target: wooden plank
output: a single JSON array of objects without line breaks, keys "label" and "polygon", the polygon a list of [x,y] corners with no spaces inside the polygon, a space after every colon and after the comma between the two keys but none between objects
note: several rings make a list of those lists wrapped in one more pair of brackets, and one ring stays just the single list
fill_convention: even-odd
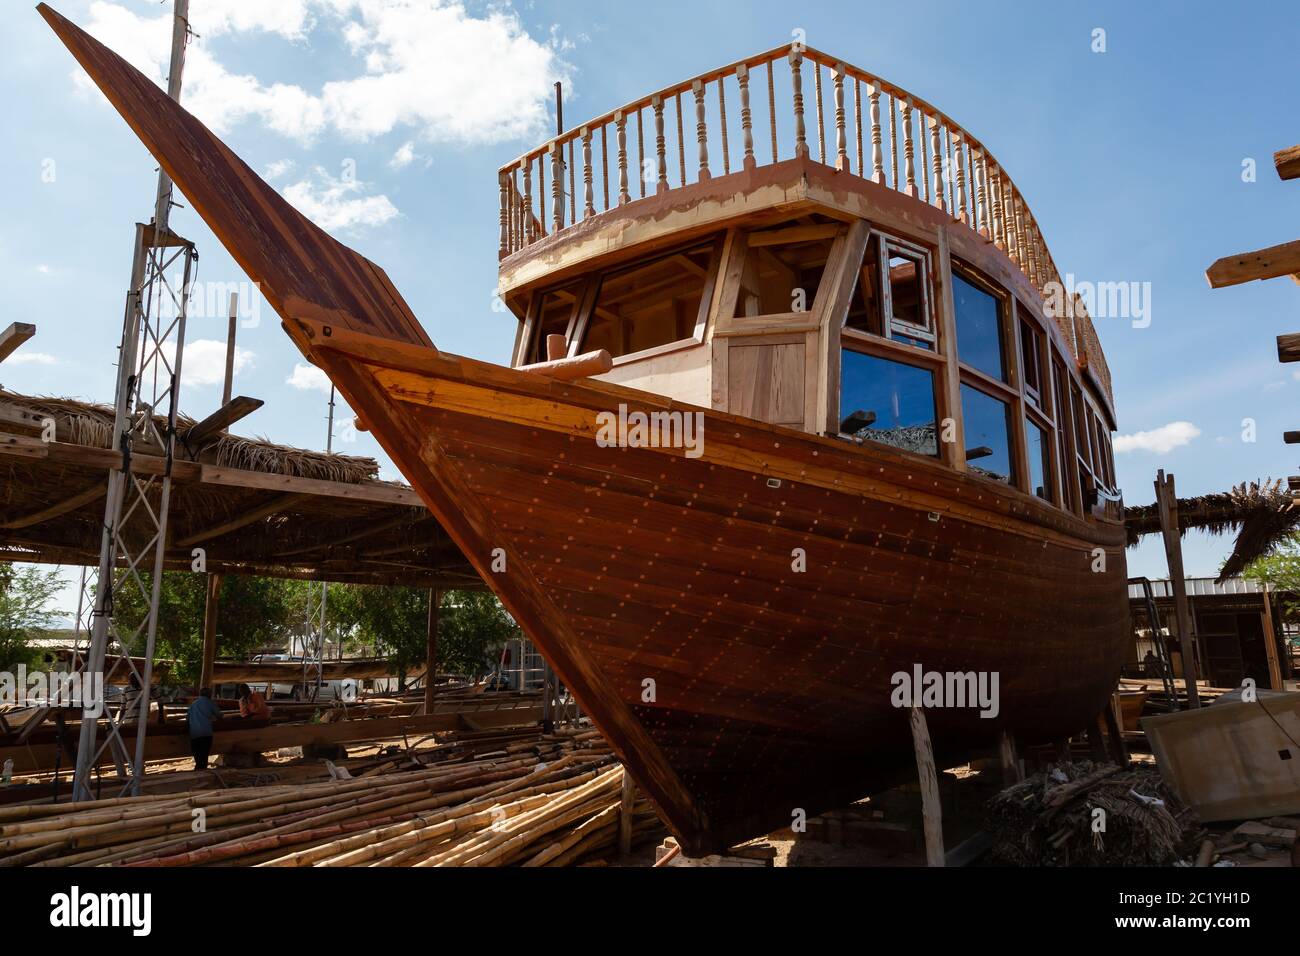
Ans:
[{"label": "wooden plank", "polygon": [[631,775],[624,769],[622,778],[619,820],[619,840],[618,845],[620,854],[626,856],[631,853],[635,812],[636,792],[635,784]]},{"label": "wooden plank", "polygon": [[1220,288],[1250,281],[1274,278],[1300,272],[1300,239],[1263,249],[1222,258],[1218,260],[1207,269],[1206,276],[1211,288]]},{"label": "wooden plank", "polygon": [[843,227],[839,222],[815,225],[803,225],[752,232],[749,234],[748,243],[749,248],[757,248],[835,238]]},{"label": "wooden plank", "polygon": [[1300,144],[1275,151],[1274,156],[1275,167],[1281,180],[1290,180],[1300,178]]},{"label": "wooden plank", "polygon": [[1187,598],[1179,529],[1178,503],[1173,475],[1160,470],[1154,483],[1175,608],[1179,633],[1184,681],[1190,709],[1196,710],[1200,705],[1197,687],[1197,669],[1190,611]]},{"label": "wooden plank", "polygon": [[215,671],[217,627],[219,608],[219,596],[223,578],[221,574],[212,573],[207,576],[204,614],[203,621],[203,640],[200,687],[212,688],[215,681]]},{"label": "wooden plank", "polygon": [[0,334],[0,363],[18,348],[36,334],[36,326],[29,323],[13,322]]},{"label": "wooden plank", "polygon": [[[375,481],[352,483],[314,479],[206,465],[202,465],[197,479],[203,483],[243,488],[273,490],[308,495],[343,498],[351,500],[421,507],[425,504],[416,492],[408,488]],[[140,459],[133,456],[133,464]]]},{"label": "wooden plank", "polygon": [[1276,337],[1278,361],[1285,364],[1300,361],[1300,333],[1287,333]]},{"label": "wooden plank", "polygon": [[944,867],[946,863],[943,838],[941,801],[932,744],[923,710],[914,704],[910,713],[910,720],[923,806],[923,825],[927,867]]},{"label": "wooden plank", "polygon": [[[452,704],[446,710],[434,714],[387,718],[371,718],[316,724],[262,726],[242,729],[237,719],[217,723],[212,754],[266,752],[282,748],[310,744],[359,742],[465,729],[464,719],[467,714],[483,729],[534,724],[540,717],[540,706],[532,702],[497,708],[474,705]],[[30,773],[53,768],[58,748],[58,743],[0,747],[0,763],[13,758],[15,773]],[[146,760],[186,758],[190,753],[190,741],[183,725],[178,724],[178,733],[165,732],[152,725],[146,738]],[[122,731],[129,748],[133,748],[134,734],[129,726]],[[101,760],[111,760],[107,750]]]},{"label": "wooden plank", "polygon": [[195,443],[220,432],[228,430],[230,426],[263,406],[262,400],[244,396],[238,396],[184,432],[180,436],[182,442]]},{"label": "wooden plank", "polygon": [[1270,688],[1279,691],[1285,690],[1280,663],[1277,638],[1274,627],[1274,619],[1272,609],[1272,597],[1270,585],[1265,584],[1263,600],[1262,622],[1266,656],[1270,679]]}]

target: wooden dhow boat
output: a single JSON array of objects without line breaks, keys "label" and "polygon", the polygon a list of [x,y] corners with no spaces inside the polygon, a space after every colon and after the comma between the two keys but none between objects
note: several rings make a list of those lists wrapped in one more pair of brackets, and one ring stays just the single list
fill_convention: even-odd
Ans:
[{"label": "wooden dhow boat", "polygon": [[519,319],[511,369],[438,351],[383,270],[311,225],[198,121],[112,52],[42,4],[42,14],[273,306],[297,347],[329,376],[496,594],[555,666],[691,854],[714,850],[863,796],[914,768],[908,717],[897,696],[897,674],[997,675],[996,707],[937,707],[926,711],[940,758],[991,745],[1002,730],[1031,741],[1058,738],[1081,729],[1107,706],[1128,641],[1124,539],[1110,443],[1114,420],[1107,364],[1081,301],[1060,299],[1058,272],[1027,202],[986,146],[938,109],[881,79],[802,45],[781,47],[669,87],[558,136],[499,170],[500,297]]}]

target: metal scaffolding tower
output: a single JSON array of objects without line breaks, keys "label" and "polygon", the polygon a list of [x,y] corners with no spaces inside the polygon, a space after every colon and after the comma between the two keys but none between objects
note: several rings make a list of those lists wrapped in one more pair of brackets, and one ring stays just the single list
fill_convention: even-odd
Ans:
[{"label": "metal scaffolding tower", "polygon": [[[117,770],[113,796],[139,793],[143,774],[160,590],[167,536],[171,463],[174,449],[178,398],[189,290],[197,257],[193,244],[169,231],[174,184],[160,168],[152,224],[137,224],[131,278],[126,301],[115,394],[114,446],[122,461],[110,470],[85,669],[88,674],[105,674],[109,653],[120,660],[118,673],[129,674],[129,688],[111,707],[105,700],[106,732],[101,743],[96,701],[84,701],[73,788],[73,800],[94,799],[90,779],[106,749],[110,752]],[[189,34],[187,0],[175,0],[168,95],[179,101],[185,49]],[[137,448],[161,457],[167,463],[160,474],[132,471],[132,451]],[[134,589],[145,612],[139,620],[125,620],[117,614],[119,597]],[[127,745],[128,727],[134,731],[133,751]]]}]

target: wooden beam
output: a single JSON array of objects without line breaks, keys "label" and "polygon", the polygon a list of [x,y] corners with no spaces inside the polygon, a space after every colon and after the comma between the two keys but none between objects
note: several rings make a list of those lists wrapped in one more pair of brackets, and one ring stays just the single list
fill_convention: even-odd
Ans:
[{"label": "wooden beam", "polygon": [[278,496],[270,501],[252,510],[211,528],[192,534],[173,543],[173,549],[184,549],[205,541],[209,540],[254,523],[283,510],[303,500],[304,496],[299,494],[287,494]]},{"label": "wooden beam", "polygon": [[748,246],[754,248],[776,245],[828,239],[833,239],[844,226],[840,222],[827,224],[795,226],[749,233]]},{"label": "wooden beam", "polygon": [[1263,598],[1262,620],[1265,649],[1270,681],[1270,690],[1285,691],[1272,610],[1271,591],[1266,583]]},{"label": "wooden beam", "polygon": [[[440,591],[431,587],[428,591],[428,608],[426,634],[426,663],[424,697],[424,714],[430,714],[434,710],[434,688],[437,671],[439,614],[440,610]],[[521,683],[520,690],[524,690]]]},{"label": "wooden beam", "polygon": [[228,430],[230,426],[263,406],[263,400],[244,396],[238,396],[181,434],[181,441],[188,443],[195,443],[220,432]]},{"label": "wooden beam", "polygon": [[1300,431],[1287,431],[1283,433],[1284,442],[1288,444],[1300,444]]},{"label": "wooden beam", "polygon": [[[349,483],[204,465],[200,469],[199,480],[204,483],[235,487],[296,492],[300,494],[342,498],[360,501],[424,507],[424,502],[416,492],[409,488],[376,481]],[[133,456],[133,467],[139,456]]]},{"label": "wooden beam", "polygon": [[619,822],[618,850],[621,855],[628,856],[632,850],[636,795],[635,783],[630,773],[624,767],[622,780]]},{"label": "wooden beam", "polygon": [[1281,180],[1290,180],[1300,178],[1300,144],[1275,151],[1274,156],[1275,167]]},{"label": "wooden beam", "polygon": [[217,624],[219,609],[219,596],[223,579],[223,575],[210,572],[207,576],[203,628],[203,640],[200,687],[212,687],[214,683],[217,642]]},{"label": "wooden beam", "polygon": [[13,322],[0,335],[0,361],[2,361],[35,335],[36,329],[35,325],[27,323]]},{"label": "wooden beam", "polygon": [[13,530],[30,527],[75,510],[104,496],[107,489],[107,480],[101,479],[83,491],[63,501],[34,513],[0,523],[0,529]]},{"label": "wooden beam", "polygon": [[922,800],[926,861],[928,867],[945,867],[945,855],[943,839],[941,802],[933,751],[926,720],[921,708],[913,704],[910,719]]},{"label": "wooden beam", "polygon": [[1221,258],[1207,269],[1206,276],[1211,288],[1219,288],[1256,280],[1274,278],[1300,272],[1300,239],[1259,250]]},{"label": "wooden beam", "polygon": [[1197,684],[1197,669],[1191,619],[1187,597],[1179,531],[1178,499],[1176,495],[1174,477],[1160,470],[1154,483],[1174,602],[1180,642],[1184,682],[1190,710],[1196,711],[1200,706]]},{"label": "wooden beam", "polygon": [[0,424],[18,427],[27,430],[41,431],[44,427],[44,421],[48,417],[15,404],[7,403],[0,403]]},{"label": "wooden beam", "polygon": [[1300,333],[1287,333],[1276,337],[1278,357],[1280,363],[1286,364],[1300,361]]}]

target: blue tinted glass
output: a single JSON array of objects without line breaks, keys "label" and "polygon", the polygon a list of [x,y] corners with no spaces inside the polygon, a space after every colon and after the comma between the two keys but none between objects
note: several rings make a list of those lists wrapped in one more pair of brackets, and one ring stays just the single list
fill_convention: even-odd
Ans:
[{"label": "blue tinted glass", "polygon": [[841,430],[844,434],[858,436],[912,452],[934,456],[938,454],[936,427],[933,373],[927,370],[844,349],[841,354]]},{"label": "blue tinted glass", "polygon": [[999,303],[995,297],[971,284],[954,271],[952,281],[959,361],[1002,381],[1006,381],[1001,324],[999,320]]},{"label": "blue tinted glass", "polygon": [[1008,422],[1008,408],[1005,403],[963,383],[960,389],[967,460],[969,469],[975,473],[1007,483],[1011,482],[1010,448]]},{"label": "blue tinted glass", "polygon": [[1031,421],[1026,420],[1026,433],[1030,480],[1030,491],[1046,501],[1052,501],[1049,449],[1048,440],[1043,430]]}]

